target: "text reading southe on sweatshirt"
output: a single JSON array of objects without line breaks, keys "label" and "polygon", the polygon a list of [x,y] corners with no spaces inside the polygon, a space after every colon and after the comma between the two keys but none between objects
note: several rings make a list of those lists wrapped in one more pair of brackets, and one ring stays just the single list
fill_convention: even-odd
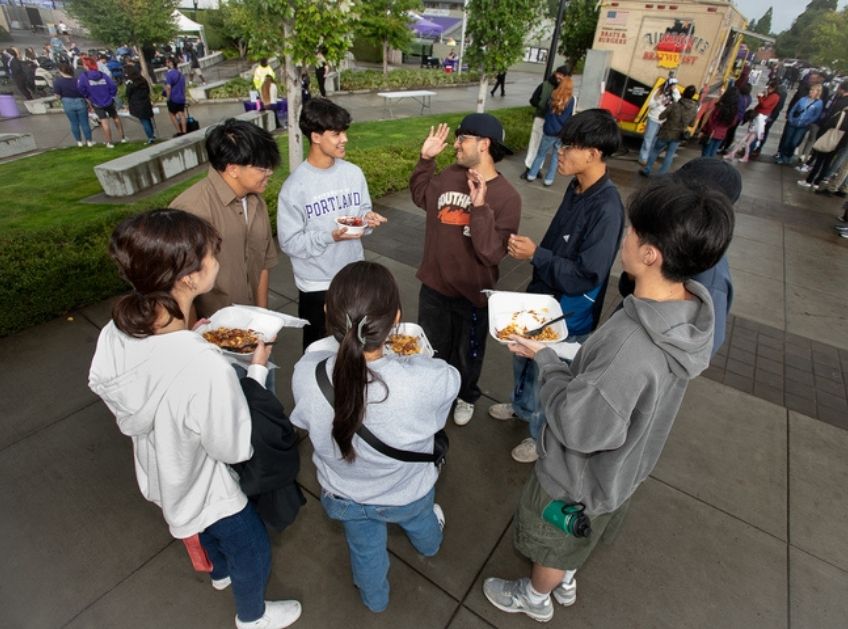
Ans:
[{"label": "text reading southe on sweatshirt", "polygon": [[327,214],[346,210],[350,208],[357,208],[357,211],[361,205],[361,195],[358,191],[346,192],[333,191],[323,196],[318,198],[311,202],[304,205],[307,219],[321,216]]}]

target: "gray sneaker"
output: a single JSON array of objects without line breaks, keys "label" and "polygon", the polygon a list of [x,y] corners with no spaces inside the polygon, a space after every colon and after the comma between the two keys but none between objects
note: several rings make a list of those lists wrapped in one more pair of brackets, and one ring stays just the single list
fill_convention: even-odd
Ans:
[{"label": "gray sneaker", "polygon": [[550,595],[541,603],[533,605],[526,594],[529,578],[525,577],[514,581],[510,581],[496,578],[487,578],[483,585],[484,594],[491,604],[502,611],[509,613],[522,613],[539,622],[549,622],[553,617],[554,611]]},{"label": "gray sneaker", "polygon": [[576,601],[576,591],[577,587],[576,578],[573,578],[570,584],[562,583],[553,590],[552,595],[556,602],[563,606],[572,606]]}]

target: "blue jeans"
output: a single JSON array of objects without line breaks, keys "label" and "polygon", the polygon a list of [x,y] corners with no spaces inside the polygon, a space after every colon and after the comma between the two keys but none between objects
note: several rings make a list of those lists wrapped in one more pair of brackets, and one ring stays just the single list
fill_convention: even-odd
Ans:
[{"label": "blue jeans", "polygon": [[387,523],[395,523],[401,526],[415,549],[424,556],[433,556],[438,552],[444,536],[433,511],[435,487],[423,497],[405,506],[384,506],[359,504],[322,491],[321,502],[329,518],[343,523],[349,550],[354,582],[366,607],[375,612],[381,612],[388,606],[390,589],[388,580],[389,558],[387,548]]},{"label": "blue jeans", "polygon": [[643,142],[640,149],[639,160],[641,163],[646,164],[650,155],[651,149],[653,148],[657,134],[661,126],[661,123],[648,119],[643,138]]},{"label": "blue jeans", "polygon": [[558,160],[558,151],[560,144],[559,136],[553,136],[543,135],[540,142],[539,148],[527,176],[528,181],[535,180],[538,175],[545,160],[547,153],[553,149],[548,170],[544,181],[546,185],[552,185],[556,175]]},{"label": "blue jeans", "polygon": [[665,174],[670,168],[677,149],[681,141],[674,141],[657,139],[650,153],[647,163],[642,172],[649,175],[660,153],[665,150],[665,156],[662,164],[657,174]]},{"label": "blue jeans", "polygon": [[139,118],[142,127],[148,140],[152,140],[155,138],[155,134],[153,124],[153,120],[149,118]]},{"label": "blue jeans", "polygon": [[718,139],[712,138],[707,141],[702,150],[702,157],[716,157],[719,147],[723,141],[723,139]]},{"label": "blue jeans", "polygon": [[92,137],[91,128],[88,119],[88,107],[86,102],[83,98],[63,97],[62,100],[63,109],[70,123],[72,133],[76,141],[80,142],[84,136],[86,141],[91,141]]},{"label": "blue jeans", "polygon": [[792,125],[787,125],[786,131],[783,136],[783,140],[779,148],[779,156],[784,160],[789,161],[793,156],[796,149],[801,142],[807,130],[807,127],[800,127]]},{"label": "blue jeans", "polygon": [[217,521],[200,534],[200,540],[213,566],[211,577],[216,580],[230,576],[238,619],[247,622],[256,620],[264,615],[265,607],[264,596],[270,574],[271,559],[269,543],[265,526],[249,502],[246,507],[240,512]]}]

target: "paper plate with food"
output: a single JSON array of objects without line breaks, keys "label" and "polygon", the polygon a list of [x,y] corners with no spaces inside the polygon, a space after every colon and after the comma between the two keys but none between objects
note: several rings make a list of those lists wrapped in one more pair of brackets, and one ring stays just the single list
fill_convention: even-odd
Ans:
[{"label": "paper plate with food", "polygon": [[305,320],[255,306],[234,305],[219,310],[212,315],[207,323],[195,329],[206,340],[221,348],[224,353],[240,360],[249,361],[259,341],[273,342],[283,327],[300,328],[307,324]]},{"label": "paper plate with food", "polygon": [[358,235],[363,234],[368,227],[368,224],[363,216],[340,216],[335,219],[335,221],[338,227],[346,227],[346,233],[352,235]]},{"label": "paper plate with food", "polygon": [[387,353],[404,356],[423,355],[431,357],[434,355],[434,351],[421,327],[414,323],[398,323],[389,335],[385,344],[385,349]]},{"label": "paper plate with food", "polygon": [[488,300],[489,314],[489,330],[491,337],[503,344],[508,343],[511,335],[521,336],[545,343],[560,343],[568,337],[567,328],[564,320],[557,321],[533,334],[532,333],[548,323],[563,316],[562,310],[558,301],[551,295],[497,291],[490,291]]}]

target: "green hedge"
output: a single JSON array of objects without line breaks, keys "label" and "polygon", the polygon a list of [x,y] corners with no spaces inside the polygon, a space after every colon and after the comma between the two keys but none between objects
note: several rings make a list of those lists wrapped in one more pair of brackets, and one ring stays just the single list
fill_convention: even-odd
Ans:
[{"label": "green hedge", "polygon": [[479,81],[479,73],[475,71],[461,74],[449,73],[434,69],[397,69],[391,70],[385,78],[381,70],[345,70],[341,72],[340,78],[341,90],[346,91],[353,90],[386,88],[401,89],[420,88],[472,83]]},{"label": "green hedge", "polygon": [[[4,182],[7,201],[0,210],[0,337],[109,297],[125,289],[107,253],[108,239],[114,226],[124,217],[144,210],[163,206],[203,175],[176,184],[167,190],[129,205],[91,205],[80,198],[95,193],[97,185],[92,170],[84,167],[74,148],[51,151],[22,160],[0,165],[0,182],[23,177],[17,174],[23,167],[30,177],[43,176],[43,184],[31,179],[25,182],[31,192],[26,199],[18,199],[19,191]],[[351,126],[348,159],[363,169],[373,199],[407,188],[409,175],[418,158],[421,143],[431,125],[442,121],[456,127],[463,114],[454,114],[355,124]],[[504,125],[508,145],[517,151],[525,149],[532,122],[532,112],[529,107],[494,111]],[[274,226],[278,193],[288,173],[287,137],[278,136],[284,162],[274,174],[264,194]],[[453,152],[449,147],[439,157],[440,168],[452,162]],[[70,169],[76,163],[79,172],[69,179],[57,164],[66,164]],[[76,182],[76,187],[54,185],[57,176],[67,183]],[[120,145],[115,153],[132,150],[131,145]]]}]

